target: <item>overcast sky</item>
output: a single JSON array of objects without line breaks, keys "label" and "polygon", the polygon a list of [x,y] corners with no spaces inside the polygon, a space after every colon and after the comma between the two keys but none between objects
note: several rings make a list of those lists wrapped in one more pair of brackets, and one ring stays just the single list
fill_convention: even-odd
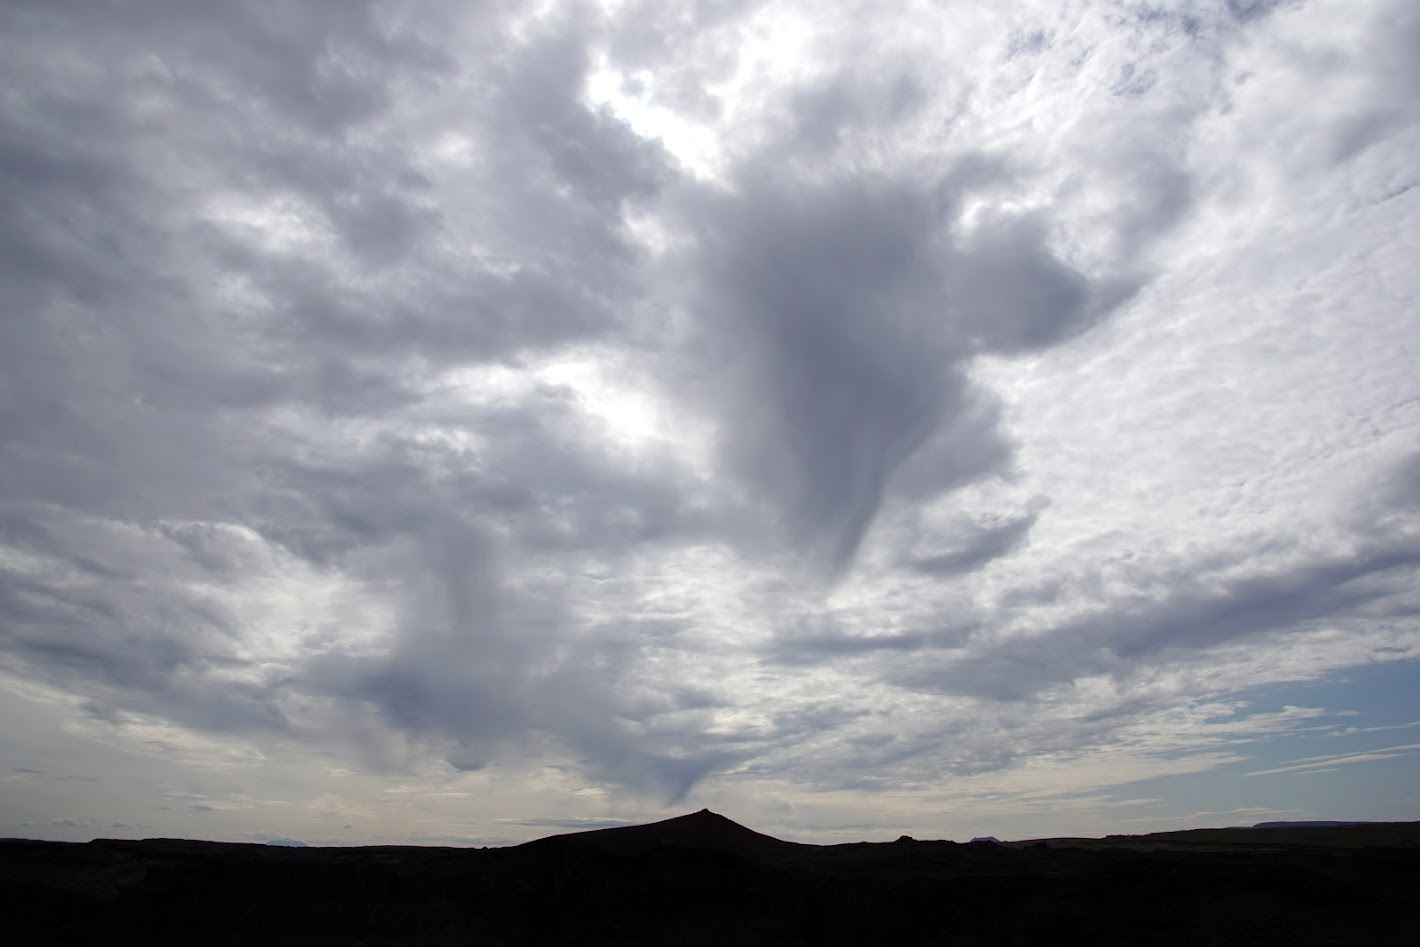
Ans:
[{"label": "overcast sky", "polygon": [[0,835],[492,844],[709,807],[767,833],[800,840],[1094,834],[1290,819],[1420,820],[1420,43],[1420,6],[1410,0],[1102,0],[908,3],[680,2],[11,2],[0,12]]}]

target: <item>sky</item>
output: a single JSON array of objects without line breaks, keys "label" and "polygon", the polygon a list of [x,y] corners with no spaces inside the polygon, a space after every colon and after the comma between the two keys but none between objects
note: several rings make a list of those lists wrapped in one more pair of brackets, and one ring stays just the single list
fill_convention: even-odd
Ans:
[{"label": "sky", "polygon": [[852,3],[640,0],[613,2],[20,2],[0,13],[0,836],[492,845],[710,808],[763,832],[800,841],[1093,835],[1281,820],[1420,820],[1420,7],[1411,0],[1046,0]]}]

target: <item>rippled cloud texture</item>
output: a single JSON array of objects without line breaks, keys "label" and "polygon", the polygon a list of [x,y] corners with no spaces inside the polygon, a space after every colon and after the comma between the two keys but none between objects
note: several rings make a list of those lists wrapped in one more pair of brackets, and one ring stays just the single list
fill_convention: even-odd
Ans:
[{"label": "rippled cloud texture", "polygon": [[995,4],[241,2],[7,3],[0,12],[0,459],[0,834],[69,838],[115,835],[494,842],[708,806],[794,839],[1083,833],[1283,818],[1420,819],[1414,704],[1384,698],[1420,683],[1420,57],[1420,16],[1413,2],[1084,1]]}]

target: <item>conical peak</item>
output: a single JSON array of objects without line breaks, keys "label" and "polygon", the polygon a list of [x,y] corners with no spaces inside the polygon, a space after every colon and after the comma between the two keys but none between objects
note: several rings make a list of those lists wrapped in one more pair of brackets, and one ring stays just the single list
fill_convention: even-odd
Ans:
[{"label": "conical peak", "polygon": [[792,844],[754,831],[722,815],[705,808],[695,812],[648,824],[589,831],[553,837],[563,839],[575,839],[611,847],[639,847],[664,844],[723,847],[740,847],[746,845],[787,845]]}]

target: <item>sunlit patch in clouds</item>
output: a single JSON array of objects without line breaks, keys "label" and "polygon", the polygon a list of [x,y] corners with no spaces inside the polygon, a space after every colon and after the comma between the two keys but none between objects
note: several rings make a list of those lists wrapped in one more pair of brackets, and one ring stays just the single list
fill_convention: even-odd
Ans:
[{"label": "sunlit patch in clouds", "polygon": [[239,233],[269,252],[289,252],[300,249],[317,251],[330,249],[331,234],[292,200],[251,201],[238,194],[216,197],[210,202],[206,214],[208,220],[216,227],[231,232]]},{"label": "sunlit patch in clouds", "polygon": [[607,109],[642,137],[661,142],[682,167],[701,177],[713,177],[721,160],[714,126],[687,120],[670,109],[656,104],[653,79],[645,74],[626,74],[618,72],[603,63],[600,70],[589,75],[587,82],[587,98],[593,106]]},{"label": "sunlit patch in clouds", "polygon": [[549,827],[618,824],[706,804],[791,838],[1106,832],[1281,812],[1301,818],[1413,818],[1417,754],[1384,738],[1414,725],[1414,708],[1362,682],[1410,693],[1420,652],[1419,253],[1420,19],[1409,2],[882,4],[830,9],[790,2],[187,4],[148,0],[79,15],[61,5],[9,5],[0,16],[0,430],[0,656],[8,828],[78,839],[115,823],[158,834],[327,841],[513,841]]},{"label": "sunlit patch in clouds", "polygon": [[674,429],[666,411],[644,388],[627,385],[625,378],[618,378],[618,366],[613,359],[599,358],[593,352],[540,366],[536,376],[551,383],[565,385],[572,390],[585,410],[603,424],[611,438],[626,447],[633,449],[670,436]]},{"label": "sunlit patch in clouds", "polygon": [[587,75],[585,92],[590,104],[609,111],[645,138],[661,142],[687,173],[705,181],[722,180],[756,136],[763,134],[764,110],[771,107],[774,91],[793,85],[822,67],[813,43],[823,16],[780,4],[748,5],[737,11],[734,4],[660,5],[641,2],[604,5],[609,24],[608,43]]}]

